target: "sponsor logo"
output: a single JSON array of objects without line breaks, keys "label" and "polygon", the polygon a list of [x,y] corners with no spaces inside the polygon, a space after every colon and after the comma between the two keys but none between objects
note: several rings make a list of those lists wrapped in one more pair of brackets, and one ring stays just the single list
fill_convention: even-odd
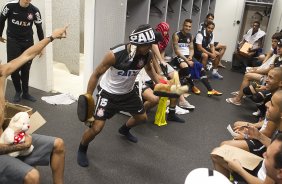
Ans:
[{"label": "sponsor logo", "polygon": [[130,70],[126,71],[120,70],[117,72],[117,75],[122,76],[129,76],[127,77],[132,76],[137,76],[137,75],[139,72],[139,70]]},{"label": "sponsor logo", "polygon": [[19,14],[20,13],[14,12],[12,13],[15,15]]},{"label": "sponsor logo", "polygon": [[29,20],[33,20],[33,14],[32,13],[28,13],[27,19]]},{"label": "sponsor logo", "polygon": [[184,48],[189,46],[189,44],[187,43],[178,43],[178,46],[182,48],[184,47]]},{"label": "sponsor logo", "polygon": [[37,12],[35,13],[36,19],[35,23],[42,23],[42,20],[39,12]]},{"label": "sponsor logo", "polygon": [[140,110],[137,111],[140,112],[144,109],[142,107]]},{"label": "sponsor logo", "polygon": [[30,22],[20,21],[13,19],[12,18],[12,23],[17,25],[20,26],[26,27],[31,25],[31,23]]}]

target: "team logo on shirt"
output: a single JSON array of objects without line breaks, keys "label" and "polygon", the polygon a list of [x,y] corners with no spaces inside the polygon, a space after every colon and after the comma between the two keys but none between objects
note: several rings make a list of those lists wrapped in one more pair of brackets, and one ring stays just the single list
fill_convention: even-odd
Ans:
[{"label": "team logo on shirt", "polygon": [[100,117],[104,116],[104,113],[105,109],[101,108],[99,108],[97,112],[97,116]]},{"label": "team logo on shirt", "polygon": [[29,20],[33,20],[33,14],[32,13],[28,13],[27,19]]},{"label": "team logo on shirt", "polygon": [[137,68],[141,68],[140,69],[144,67],[144,62],[145,64],[144,59],[140,59],[137,64]]},{"label": "team logo on shirt", "polygon": [[187,38],[187,43],[190,43],[190,38]]},{"label": "team logo on shirt", "polygon": [[2,11],[2,15],[5,16],[6,16],[9,10],[8,6],[7,8],[6,6]]}]

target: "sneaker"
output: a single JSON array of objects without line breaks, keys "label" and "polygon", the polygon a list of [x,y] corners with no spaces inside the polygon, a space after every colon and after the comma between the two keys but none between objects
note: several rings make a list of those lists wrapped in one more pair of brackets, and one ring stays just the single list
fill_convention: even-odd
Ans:
[{"label": "sneaker", "polygon": [[130,141],[134,143],[137,143],[138,141],[137,137],[133,136],[129,131],[130,130],[124,130],[122,126],[119,130],[119,133],[123,135]]},{"label": "sneaker", "polygon": [[17,102],[21,101],[21,92],[16,92],[16,93],[13,99],[13,102]]},{"label": "sneaker", "polygon": [[180,102],[179,103],[179,107],[184,108],[182,109],[194,110],[195,108],[195,106],[190,104],[189,102],[185,100],[186,101]]},{"label": "sneaker", "polygon": [[260,112],[261,114],[260,110],[256,110],[258,111],[252,113],[252,115],[257,117],[260,116]]},{"label": "sneaker", "polygon": [[172,121],[181,123],[185,123],[185,120],[182,119],[177,116],[178,115],[172,114],[168,114],[167,117],[167,121]]},{"label": "sneaker", "polygon": [[214,95],[215,96],[221,96],[222,94],[222,93],[213,89],[213,90],[207,92],[207,95],[210,96]]},{"label": "sneaker", "polygon": [[36,98],[35,98],[29,94],[27,93],[28,94],[24,94],[23,93],[22,98],[33,102],[37,101]]},{"label": "sneaker", "polygon": [[202,92],[195,86],[193,86],[192,89],[191,89],[194,94],[198,95]]},{"label": "sneaker", "polygon": [[212,74],[213,78],[222,79],[223,79],[223,76],[221,75],[217,72],[213,72]]}]

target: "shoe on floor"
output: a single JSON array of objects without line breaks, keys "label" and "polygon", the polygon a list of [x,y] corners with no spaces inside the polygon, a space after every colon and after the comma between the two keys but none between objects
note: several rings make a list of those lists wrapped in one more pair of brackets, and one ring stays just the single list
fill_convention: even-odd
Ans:
[{"label": "shoe on floor", "polygon": [[172,114],[168,114],[167,117],[167,121],[172,121],[181,123],[185,123],[185,120],[182,119],[177,116],[178,115]]},{"label": "shoe on floor", "polygon": [[138,141],[137,137],[133,136],[128,130],[124,130],[122,127],[119,129],[119,133],[123,135],[130,141],[134,143],[137,143]]},{"label": "shoe on floor", "polygon": [[240,101],[238,102],[233,99],[235,98],[227,98],[226,101],[228,103],[230,103],[234,105],[239,106],[241,105],[241,102]]},{"label": "shoe on floor", "polygon": [[195,86],[193,86],[191,89],[194,94],[198,95],[202,92]]},{"label": "shoe on floor", "polygon": [[260,116],[261,113],[259,109],[257,111],[252,113],[252,115],[257,117]]},{"label": "shoe on floor", "polygon": [[13,102],[20,102],[21,100],[21,92],[16,92],[16,93],[13,99]]},{"label": "shoe on floor", "polygon": [[194,110],[195,108],[195,106],[190,104],[189,102],[185,100],[186,101],[181,102],[183,101],[179,102],[179,107],[184,108],[182,109]]},{"label": "shoe on floor", "polygon": [[223,76],[221,75],[217,72],[213,72],[212,74],[213,78],[219,79],[223,79]]},{"label": "shoe on floor", "polygon": [[213,90],[207,92],[208,97],[209,96],[214,96],[212,95],[217,96],[221,96],[222,94],[222,93],[213,89]]},{"label": "shoe on floor", "polygon": [[33,102],[37,101],[36,98],[35,98],[29,94],[27,93],[28,94],[24,94],[23,93],[22,98]]}]

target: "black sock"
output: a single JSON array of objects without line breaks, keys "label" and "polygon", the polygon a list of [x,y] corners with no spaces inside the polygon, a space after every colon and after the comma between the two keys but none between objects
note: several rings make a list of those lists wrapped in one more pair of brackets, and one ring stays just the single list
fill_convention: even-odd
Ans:
[{"label": "black sock", "polygon": [[201,76],[201,82],[204,84],[208,91],[211,91],[212,89],[212,88],[210,84],[211,83],[209,83],[207,78],[202,78]]},{"label": "black sock", "polygon": [[87,152],[88,146],[89,145],[84,146],[86,145],[83,145],[80,143],[77,155],[77,163],[82,167],[86,167],[90,164],[89,163],[86,152]]},{"label": "black sock", "polygon": [[86,153],[88,149],[88,145],[83,145],[80,143],[79,147],[79,151],[84,152]]}]

